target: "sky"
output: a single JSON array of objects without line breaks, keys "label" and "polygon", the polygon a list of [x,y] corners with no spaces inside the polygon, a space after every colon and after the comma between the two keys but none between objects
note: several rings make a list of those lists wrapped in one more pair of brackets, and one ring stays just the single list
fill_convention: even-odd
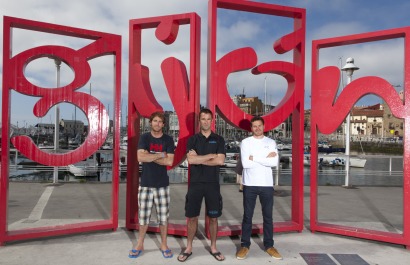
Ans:
[{"label": "sky", "polygon": [[[201,105],[206,105],[207,83],[208,0],[120,0],[114,1],[94,0],[81,1],[75,0],[65,1],[43,0],[21,0],[17,2],[11,1],[2,1],[0,8],[1,15],[87,29],[121,35],[122,41],[121,118],[125,121],[127,109],[128,83],[129,20],[133,19],[194,12],[201,17],[201,75],[200,79]],[[387,2],[379,0],[368,1],[346,0],[263,0],[255,1],[306,9],[305,108],[310,109],[311,63],[311,45],[313,40],[410,26],[410,19],[408,13],[410,2],[401,0]],[[247,46],[253,47],[258,55],[258,63],[274,60],[291,61],[291,54],[278,55],[271,51],[274,40],[292,31],[293,21],[289,19],[218,9],[217,60],[230,51]],[[325,49],[320,56],[320,66],[334,65],[339,67],[345,64],[347,57],[353,57],[356,64],[360,69],[354,73],[353,78],[371,75],[376,75],[386,79],[399,91],[403,89],[403,56],[404,42],[399,39],[361,45],[354,45]],[[170,56],[174,56],[183,61],[189,70],[189,32],[187,27],[181,27],[177,40],[166,48],[155,40],[153,30],[143,31],[142,63],[150,68],[150,82],[156,97],[165,110],[173,110],[168,96],[160,69],[161,61]],[[252,75],[249,71],[229,75],[228,90],[231,95],[239,94],[243,92],[248,96],[257,96],[268,104],[277,105],[285,94],[288,85],[284,79],[275,75]],[[100,99],[109,111],[111,119],[113,114],[113,63],[112,55],[90,61],[92,75],[87,85],[80,90],[91,94]],[[86,41],[68,37],[60,37],[50,34],[35,33],[24,30],[14,30],[12,46],[14,55],[35,46],[54,44],[78,48],[87,45]],[[38,98],[26,96],[13,91],[11,95],[11,123],[20,127],[54,122],[54,111],[52,108],[45,117],[39,118],[32,115],[32,109]],[[42,58],[32,62],[27,66],[25,74],[30,81],[42,87],[56,87],[56,68],[53,60]],[[60,118],[86,120],[83,113],[70,104],[64,103],[60,105]],[[73,80],[74,74],[68,66],[63,64],[60,71],[60,85],[68,84]],[[381,102],[380,98],[373,96],[365,96],[356,105],[369,105]],[[3,52],[1,52],[0,79],[3,80]],[[3,19],[1,19],[0,32],[3,37]],[[346,81],[342,79],[342,86]]]}]

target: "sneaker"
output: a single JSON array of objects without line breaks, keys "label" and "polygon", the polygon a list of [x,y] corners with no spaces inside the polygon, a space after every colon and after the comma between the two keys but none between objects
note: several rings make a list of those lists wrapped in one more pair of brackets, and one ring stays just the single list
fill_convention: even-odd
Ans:
[{"label": "sneaker", "polygon": [[272,257],[279,260],[282,260],[282,257],[275,247],[271,247],[267,249],[266,248],[266,252]]},{"label": "sneaker", "polygon": [[245,259],[249,251],[249,248],[247,247],[242,247],[237,251],[236,256],[236,257],[238,260],[242,260]]}]

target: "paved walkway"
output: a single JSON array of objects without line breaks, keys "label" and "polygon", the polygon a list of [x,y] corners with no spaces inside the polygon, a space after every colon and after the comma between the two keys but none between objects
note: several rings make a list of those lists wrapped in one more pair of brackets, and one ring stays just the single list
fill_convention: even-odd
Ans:
[{"label": "paved walkway", "polygon": [[[302,233],[292,232],[274,234],[275,245],[285,259],[277,261],[271,258],[263,251],[262,236],[253,235],[251,250],[247,259],[239,261],[235,257],[235,252],[240,243],[240,237],[222,237],[218,239],[218,248],[227,257],[223,264],[336,264],[344,265],[367,264],[396,264],[400,265],[409,264],[410,254],[403,246],[345,237],[322,233],[313,233],[309,232],[309,188],[305,187],[304,201],[305,205],[305,223],[306,227]],[[125,230],[125,183],[120,185],[119,228],[114,232],[107,231],[25,241],[7,242],[5,247],[0,247],[0,264],[59,264],[63,265],[86,264],[180,264],[176,259],[164,259],[159,251],[160,237],[156,234],[148,234],[145,241],[145,250],[139,259],[129,259],[127,255],[128,251],[136,241],[139,232]],[[50,225],[55,225],[106,219],[110,217],[111,184],[93,184],[67,183],[60,186],[51,186],[44,183],[17,183],[11,182],[9,188],[9,209],[8,216],[9,230]],[[319,187],[319,215],[321,221],[401,233],[402,226],[402,187],[360,187],[356,189],[346,189],[339,187]],[[242,213],[242,200],[237,185],[223,185],[224,209],[220,224],[236,224],[240,222]],[[194,241],[193,254],[186,263],[198,265],[203,264],[222,264],[209,255],[209,241],[203,235],[203,223],[201,221],[197,237]],[[274,221],[289,220],[291,199],[290,187],[276,187]],[[184,223],[183,207],[186,185],[174,184],[171,187],[171,203],[170,220],[175,223]],[[185,248],[186,241],[185,237],[169,236],[169,245],[176,255]],[[259,206],[255,211],[254,222],[262,222]]]}]

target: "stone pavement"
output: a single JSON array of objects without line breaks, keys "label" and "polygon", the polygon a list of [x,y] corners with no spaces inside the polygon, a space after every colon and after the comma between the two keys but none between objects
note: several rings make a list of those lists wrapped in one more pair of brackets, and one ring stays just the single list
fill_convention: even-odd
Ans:
[{"label": "stone pavement", "polygon": [[[409,264],[410,252],[402,246],[322,233],[310,233],[309,228],[309,187],[305,187],[304,200],[305,228],[302,233],[294,232],[274,234],[275,245],[283,256],[284,260],[274,260],[263,251],[262,235],[253,235],[251,250],[246,260],[235,259],[235,253],[240,244],[240,237],[219,237],[218,248],[227,258],[222,264],[330,264],[350,265],[361,264]],[[119,228],[115,231],[106,231],[23,241],[7,242],[5,246],[0,247],[0,264],[59,264],[63,265],[90,264],[181,264],[175,259],[164,259],[159,251],[160,235],[151,233],[146,236],[144,252],[138,259],[129,259],[127,255],[129,250],[136,241],[139,232],[125,230],[125,183],[120,183]],[[59,186],[51,186],[46,183],[21,183],[9,182],[9,202],[8,221],[10,230],[32,227],[48,226],[106,219],[110,217],[111,185],[98,183],[65,183]],[[393,232],[400,232],[403,227],[402,212],[402,187],[359,187],[355,189],[348,189],[332,186],[320,186],[319,191],[319,215],[321,221]],[[238,191],[238,185],[226,184],[221,188],[224,199],[224,211],[219,223],[223,225],[240,223],[242,212],[242,195]],[[187,264],[221,264],[209,254],[209,240],[204,237],[203,221],[201,221],[197,237],[194,241],[193,255],[188,259]],[[290,220],[291,187],[278,186],[276,190],[275,198],[274,221]],[[186,184],[171,184],[171,201],[170,220],[174,223],[184,223],[183,206]],[[186,237],[168,236],[169,246],[176,255],[185,248]],[[254,216],[254,222],[262,223],[260,209],[258,206]],[[341,261],[337,254],[341,254],[349,261]]]}]

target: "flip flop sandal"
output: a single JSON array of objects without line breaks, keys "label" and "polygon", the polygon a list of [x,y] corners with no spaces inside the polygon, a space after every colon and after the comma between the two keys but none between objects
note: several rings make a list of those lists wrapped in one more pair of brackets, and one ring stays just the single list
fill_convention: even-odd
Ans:
[{"label": "flip flop sandal", "polygon": [[169,249],[165,249],[167,250],[161,250],[162,254],[164,258],[172,258],[173,256],[173,254],[171,250]]},{"label": "flip flop sandal", "polygon": [[129,256],[128,254],[129,258],[137,258],[142,254],[143,250],[140,250],[132,249],[129,254]]},{"label": "flip flop sandal", "polygon": [[[180,253],[180,256],[178,256],[177,260],[181,262],[185,262],[192,254],[192,251],[191,253],[187,253],[183,252],[184,253]],[[183,259],[180,259],[180,258],[181,254]]]},{"label": "flip flop sandal", "polygon": [[218,261],[224,261],[225,259],[226,258],[222,258],[221,255],[222,255],[221,252],[217,252],[213,253],[210,251],[210,254]]}]

